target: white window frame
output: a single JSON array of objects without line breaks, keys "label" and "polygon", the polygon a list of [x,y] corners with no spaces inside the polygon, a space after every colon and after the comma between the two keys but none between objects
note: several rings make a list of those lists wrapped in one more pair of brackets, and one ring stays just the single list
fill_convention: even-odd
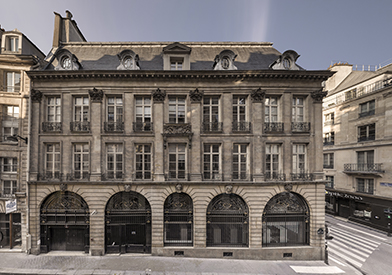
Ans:
[{"label": "white window frame", "polygon": [[[106,115],[107,122],[123,122],[124,116],[124,106],[123,97],[121,96],[108,96],[107,99],[107,113],[106,111],[107,117]],[[111,112],[110,109],[114,109]],[[112,118],[110,117],[113,116]]]},{"label": "white window frame", "polygon": [[334,183],[335,181],[334,176],[326,175],[326,180],[330,183],[326,183],[326,187],[329,188],[334,188]]},{"label": "white window frame", "polygon": [[[364,178],[356,178],[356,192],[370,194],[374,194],[375,190],[375,183],[374,185],[375,180],[374,179]],[[359,181],[362,180],[363,180],[364,188],[363,190],[359,190]]]},{"label": "white window frame", "polygon": [[[375,113],[375,107],[376,109],[375,103],[375,99],[359,104],[359,115],[360,117],[372,115]],[[373,109],[369,108],[371,107],[371,103],[373,103]]]},{"label": "white window frame", "polygon": [[61,97],[59,96],[48,96],[47,99],[47,122],[61,122]]},{"label": "white window frame", "polygon": [[[265,122],[270,123],[270,122],[274,123],[275,122],[279,122],[280,120],[279,108],[280,100],[279,96],[275,96],[271,95],[272,96],[266,96],[265,99]],[[272,111],[275,109],[276,111],[276,115],[274,115]],[[273,104],[273,101],[271,100],[275,100],[276,104]]]},{"label": "white window frame", "polygon": [[[152,178],[152,145],[150,144],[135,144],[135,179],[138,180],[151,180]],[[146,169],[149,165],[150,169]],[[150,148],[147,151],[146,148]]]},{"label": "white window frame", "polygon": [[20,47],[19,40],[20,42],[20,37],[16,35],[7,35],[6,38],[6,51],[17,52],[19,51]]},{"label": "white window frame", "polygon": [[[17,193],[17,181],[15,180],[2,180],[2,196],[5,197],[10,197],[15,194],[16,191]],[[9,183],[9,188],[8,185],[6,189],[6,187]],[[7,189],[7,193],[6,191]],[[8,191],[9,189],[9,193]]]},{"label": "white window frame", "polygon": [[[61,169],[61,148],[60,143],[46,143],[45,146],[45,173],[47,176],[50,172],[54,178],[55,174],[56,176],[56,173],[60,173]],[[48,150],[51,146],[52,150]]]},{"label": "white window frame", "polygon": [[324,153],[323,156],[323,169],[334,169],[334,153]]},{"label": "white window frame", "polygon": [[[203,179],[210,180],[220,180],[222,179],[221,156],[221,144],[207,143],[203,145]],[[206,158],[208,158],[209,162],[206,162]],[[217,161],[216,159],[217,156]]]},{"label": "white window frame", "polygon": [[[301,174],[306,173],[307,167],[307,144],[293,144],[292,149],[292,173]],[[303,156],[303,160],[301,160],[301,156]]]},{"label": "white window frame", "polygon": [[[203,99],[203,122],[210,123],[220,122],[220,96],[204,96]],[[214,114],[214,113],[214,109],[216,109],[218,113]],[[217,103],[214,103],[214,100],[217,100]]]},{"label": "white window frame", "polygon": [[[232,165],[232,176],[233,180],[245,180],[249,179],[249,144],[240,143],[237,143],[233,144],[233,151],[232,156],[233,154]],[[237,176],[234,175],[237,174]]]},{"label": "white window frame", "polygon": [[[178,124],[186,123],[186,97],[184,96],[169,96],[169,111],[168,109],[169,115],[168,113],[169,119],[169,123],[173,123]],[[182,118],[181,114],[182,115],[184,116]]]},{"label": "white window frame", "polygon": [[[87,175],[90,171],[90,147],[88,143],[73,143],[72,165],[73,169],[72,170],[73,174],[76,179],[80,179],[84,178],[83,174],[87,173]],[[80,166],[78,170],[77,168],[77,163],[80,162]],[[80,152],[76,151],[77,147],[81,148]],[[77,173],[80,173],[80,177],[76,177]],[[79,161],[76,161],[77,156],[79,156]],[[84,156],[87,156],[87,160],[84,159]]]},{"label": "white window frame", "polygon": [[19,122],[20,110],[19,106],[13,105],[3,105],[2,125],[2,129],[3,141],[8,141],[7,137],[15,135],[17,135],[19,130]]},{"label": "white window frame", "polygon": [[184,70],[184,57],[176,56],[171,56],[169,57],[170,61],[170,70]]},{"label": "white window frame", "polygon": [[[119,179],[123,178],[124,170],[124,147],[122,143],[107,143],[106,146],[106,170],[107,178],[112,179]],[[111,168],[110,166],[110,162],[112,166]],[[109,159],[111,156],[111,160]]]},{"label": "white window frame", "polygon": [[[20,72],[12,71],[6,71],[4,74],[4,76],[5,80],[4,80],[7,93],[8,92],[15,93],[19,93],[21,89],[21,86],[22,76]],[[17,75],[19,78],[19,83],[16,83]]]},{"label": "white window frame", "polygon": [[150,96],[135,96],[135,119],[137,123],[151,123],[152,121],[152,101]]},{"label": "white window frame", "polygon": [[73,98],[74,104],[73,121],[76,122],[88,122],[89,120],[90,112],[89,101],[89,97],[87,96],[74,96]]},{"label": "white window frame", "polygon": [[[248,120],[248,116],[247,112],[248,108],[247,103],[248,105],[248,99],[246,95],[234,95],[233,97],[232,114],[233,122],[247,122]],[[241,103],[242,101],[243,99],[243,103]]]},{"label": "white window frame", "polygon": [[303,96],[293,96],[292,105],[292,122],[306,122],[305,110],[306,98]]},{"label": "white window frame", "polygon": [[324,123],[327,125],[334,125],[335,120],[334,116],[334,112],[330,112],[332,113],[329,113],[325,115],[324,116]]},{"label": "white window frame", "polygon": [[[187,176],[187,144],[185,143],[169,143],[168,146],[168,166],[169,164],[168,170],[169,174],[168,175],[169,179],[180,180],[186,180]],[[181,162],[183,162],[183,169],[180,169]]]},{"label": "white window frame", "polygon": [[[18,159],[15,157],[5,157],[1,158],[1,171],[4,173],[17,173],[18,165]],[[7,170],[6,168],[7,166]]]},{"label": "white window frame", "polygon": [[[281,152],[282,148],[281,144],[266,144],[265,159],[265,171],[266,173],[270,173],[271,176],[281,174],[282,168],[282,154]],[[275,163],[275,165],[278,165],[276,169],[273,168]],[[277,161],[274,161],[274,157],[277,157]],[[269,165],[270,169],[267,169]]]}]

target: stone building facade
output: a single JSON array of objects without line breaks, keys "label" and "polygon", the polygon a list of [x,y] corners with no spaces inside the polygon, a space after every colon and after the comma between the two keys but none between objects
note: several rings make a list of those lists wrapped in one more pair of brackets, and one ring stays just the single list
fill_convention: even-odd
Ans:
[{"label": "stone building facade", "polygon": [[[253,259],[310,259],[319,260],[324,258],[324,180],[322,162],[322,84],[332,73],[328,71],[306,71],[295,63],[299,55],[293,51],[279,52],[269,43],[203,42],[171,43],[149,42],[88,42],[81,36],[55,44],[45,68],[28,72],[32,80],[31,158],[37,160],[30,163],[30,206],[33,253],[43,253],[53,250],[80,250],[95,256],[110,253],[149,253],[153,255]],[[65,19],[56,13],[54,38],[60,37],[56,30],[75,28],[73,33],[81,33],[68,12]]]},{"label": "stone building facade", "polygon": [[1,132],[0,145],[0,232],[0,252],[4,250],[25,251],[29,249],[28,236],[28,209],[26,196],[28,192],[26,183],[27,179],[28,153],[27,155],[28,127],[28,113],[30,85],[30,80],[26,73],[29,69],[39,66],[39,61],[44,59],[44,54],[22,33],[18,30],[6,31],[0,28],[0,125]]},{"label": "stone building facade", "polygon": [[390,226],[392,210],[392,168],[390,158],[392,151],[391,140],[392,136],[390,119],[392,99],[391,79],[392,81],[391,64],[371,71],[354,70],[352,65],[339,63],[331,66],[330,70],[336,72],[326,83],[325,87],[329,94],[324,100],[323,106],[324,122],[324,171],[327,178],[326,212],[334,215],[338,215],[386,231],[390,230]]}]

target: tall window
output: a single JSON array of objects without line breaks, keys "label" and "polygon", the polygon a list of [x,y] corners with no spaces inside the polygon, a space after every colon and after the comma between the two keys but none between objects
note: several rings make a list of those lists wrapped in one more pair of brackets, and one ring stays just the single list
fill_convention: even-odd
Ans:
[{"label": "tall window", "polygon": [[61,98],[58,96],[49,96],[47,99],[47,121],[50,122],[61,122]]},{"label": "tall window", "polygon": [[164,246],[192,246],[193,242],[193,205],[192,200],[190,196],[184,193],[173,193],[165,200],[164,207]]},{"label": "tall window", "polygon": [[371,100],[371,101],[366,102],[359,105],[359,117],[361,117],[373,115],[375,114],[375,100]]},{"label": "tall window", "polygon": [[74,175],[73,175],[75,179],[84,179],[89,177],[89,144],[85,143],[80,143],[82,144],[74,144],[73,147],[73,168]]},{"label": "tall window", "polygon": [[325,115],[324,116],[324,124],[327,125],[333,125],[334,123],[334,113],[330,113]]},{"label": "tall window", "polygon": [[334,167],[334,153],[326,153],[324,154],[323,155],[323,168],[326,169],[333,169]]},{"label": "tall window", "polygon": [[265,122],[278,122],[278,97],[274,96],[267,96],[265,99]]},{"label": "tall window", "polygon": [[374,192],[374,179],[371,179],[357,178],[357,190],[355,191],[362,193],[373,194]]},{"label": "tall window", "polygon": [[235,179],[248,179],[249,174],[248,171],[248,145],[246,144],[234,144],[233,147],[233,152],[232,173],[232,178]]},{"label": "tall window", "polygon": [[281,158],[280,154],[281,146],[278,144],[267,144],[266,147],[266,158],[265,162],[266,168],[265,178],[268,179],[280,179],[282,176],[280,172],[281,170],[281,166],[280,162],[281,162],[280,158]]},{"label": "tall window", "polygon": [[107,144],[106,149],[106,158],[107,160],[106,175],[108,179],[121,179],[123,176],[123,145],[121,144]]},{"label": "tall window", "polygon": [[363,151],[357,152],[357,160],[358,170],[361,171],[369,171],[373,170],[374,166],[374,150],[371,150],[367,151]]},{"label": "tall window", "polygon": [[17,181],[15,180],[4,180],[2,181],[3,185],[2,192],[3,196],[7,197],[12,195],[16,193],[14,192],[17,192]]},{"label": "tall window", "polygon": [[47,177],[52,178],[59,178],[60,174],[60,160],[61,162],[60,153],[60,143],[49,143],[45,145],[46,149],[46,166],[45,173]]},{"label": "tall window", "polygon": [[372,124],[360,126],[358,128],[358,141],[364,141],[375,140],[375,123]]},{"label": "tall window", "polygon": [[17,106],[9,106],[3,105],[2,125],[2,129],[3,141],[6,141],[8,136],[9,137],[18,134],[19,116],[19,107]]},{"label": "tall window", "polygon": [[234,96],[233,99],[233,112],[232,114],[233,131],[249,131],[250,129],[250,124],[245,120],[247,120],[246,107],[246,96]]},{"label": "tall window", "polygon": [[107,122],[105,122],[105,130],[106,132],[110,132],[123,131],[123,100],[121,96],[114,96],[112,97],[108,97],[107,100]]},{"label": "tall window", "polygon": [[150,179],[152,178],[151,163],[152,159],[151,154],[152,154],[151,149],[151,145],[149,144],[138,144],[135,149],[136,153],[136,158],[135,165],[136,163],[135,171],[136,179],[140,179],[141,180],[146,179]]},{"label": "tall window", "polygon": [[185,123],[185,97],[169,97],[169,123]]},{"label": "tall window", "polygon": [[221,175],[220,166],[220,145],[218,144],[204,144],[203,167],[203,177],[204,179],[213,180],[221,179],[222,173]]},{"label": "tall window", "polygon": [[74,131],[88,131],[90,130],[89,117],[89,97],[87,96],[77,96],[79,97],[74,97],[74,115],[73,120],[71,123],[71,130]]},{"label": "tall window", "polygon": [[1,171],[4,173],[13,173],[17,172],[18,164],[17,158],[7,157],[3,158],[1,158],[1,163],[2,167]]},{"label": "tall window", "polygon": [[151,98],[149,97],[145,97],[139,96],[135,98],[136,121],[135,128],[134,126],[134,131],[151,131],[152,129],[152,123],[151,102]]},{"label": "tall window", "polygon": [[323,134],[323,138],[324,140],[323,145],[334,145],[334,132],[328,132],[330,133],[325,133]]},{"label": "tall window", "polygon": [[293,165],[292,170],[293,168],[293,173],[300,174],[301,174],[305,173],[306,165],[306,145],[304,144],[294,144],[293,147],[293,152],[292,157]]},{"label": "tall window", "polygon": [[6,41],[6,50],[9,51],[15,52],[19,51],[19,37],[17,36],[7,36]]},{"label": "tall window", "polygon": [[204,97],[203,98],[203,131],[221,131],[222,129],[219,116],[219,96],[206,96]]},{"label": "tall window", "polygon": [[173,70],[183,70],[183,58],[179,57],[171,57],[170,60],[170,69]]},{"label": "tall window", "polygon": [[334,176],[326,176],[327,183],[326,184],[326,188],[334,188]]},{"label": "tall window", "polygon": [[186,177],[186,144],[169,144],[169,179],[185,179]]},{"label": "tall window", "polygon": [[7,93],[8,92],[20,92],[21,84],[21,74],[17,72],[7,72],[6,75],[5,84]]},{"label": "tall window", "polygon": [[303,97],[295,96],[293,97],[292,114],[292,122],[304,122],[304,99]]}]

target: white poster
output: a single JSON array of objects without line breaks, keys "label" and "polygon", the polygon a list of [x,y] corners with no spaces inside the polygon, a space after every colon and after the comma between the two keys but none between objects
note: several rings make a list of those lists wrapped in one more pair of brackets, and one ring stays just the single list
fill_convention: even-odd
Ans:
[{"label": "white poster", "polygon": [[5,202],[6,210],[6,214],[11,213],[17,210],[17,201],[15,198],[14,200],[10,200]]}]

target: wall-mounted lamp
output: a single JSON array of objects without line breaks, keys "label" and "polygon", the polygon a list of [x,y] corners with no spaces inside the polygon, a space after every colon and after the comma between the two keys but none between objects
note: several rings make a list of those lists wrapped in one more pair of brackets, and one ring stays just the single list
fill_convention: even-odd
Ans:
[{"label": "wall-mounted lamp", "polygon": [[27,145],[28,141],[28,138],[26,138],[28,137],[24,138],[16,134],[12,135],[14,136],[9,136],[8,135],[7,140],[18,142],[18,139],[24,140]]}]

